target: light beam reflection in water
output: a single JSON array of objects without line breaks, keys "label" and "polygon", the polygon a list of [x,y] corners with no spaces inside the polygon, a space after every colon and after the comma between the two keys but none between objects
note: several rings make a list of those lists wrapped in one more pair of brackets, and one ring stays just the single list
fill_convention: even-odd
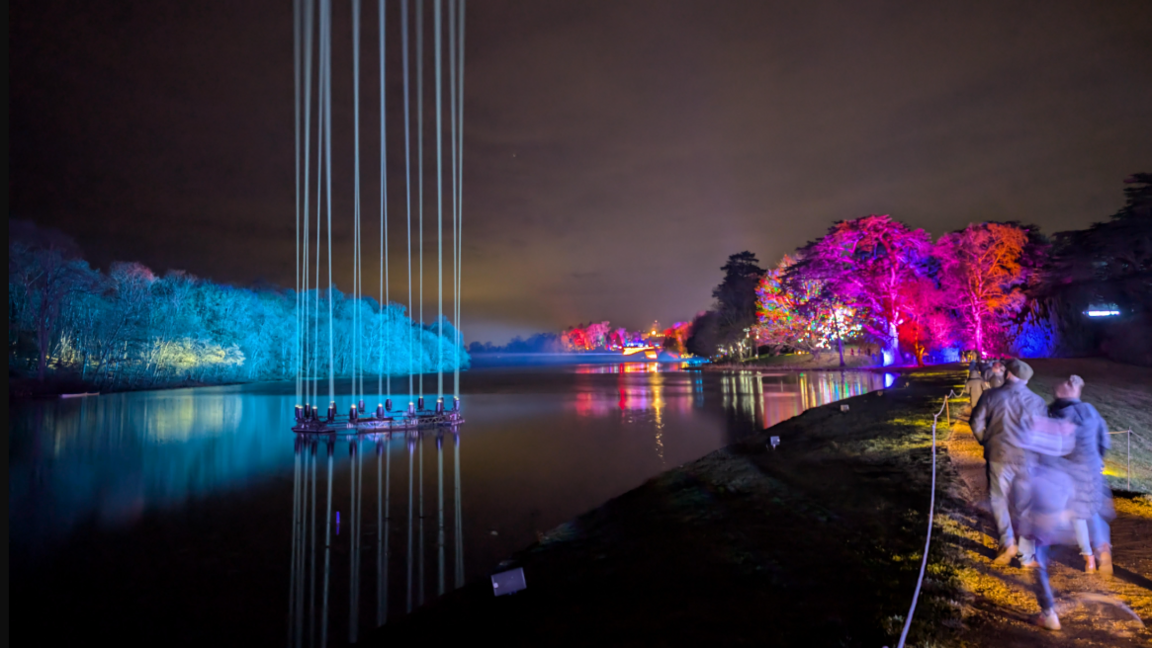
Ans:
[{"label": "light beam reflection in water", "polygon": [[[661,365],[627,365],[475,370],[462,377],[468,423],[437,441],[436,434],[378,444],[371,436],[352,452],[344,445],[329,456],[325,444],[292,452],[292,385],[259,385],[123,394],[87,399],[14,403],[10,413],[10,519],[14,584],[47,610],[65,605],[115,629],[151,622],[205,640],[215,639],[213,628],[243,628],[263,643],[322,632],[315,619],[330,618],[329,640],[345,641],[351,621],[363,631],[417,606],[420,600],[484,575],[514,551],[535,541],[537,534],[630,489],[668,467],[684,463],[816,405],[883,386],[883,375],[867,373],[750,374],[683,371]],[[254,588],[261,596],[206,595],[191,583],[225,581]],[[123,573],[162,573],[163,596],[142,596],[134,587],[154,587]],[[322,587],[326,565],[330,580],[327,615]],[[280,523],[268,523],[265,511],[283,510]],[[324,524],[341,512],[343,528]],[[293,621],[282,622],[286,597]],[[196,624],[179,610],[197,609]],[[461,483],[468,489],[467,507],[462,506]],[[435,525],[430,535],[419,533],[424,523]],[[329,473],[334,497],[328,510]],[[83,559],[98,550],[101,561]],[[456,443],[469,446],[461,458]],[[113,582],[111,591],[93,584]]]}]

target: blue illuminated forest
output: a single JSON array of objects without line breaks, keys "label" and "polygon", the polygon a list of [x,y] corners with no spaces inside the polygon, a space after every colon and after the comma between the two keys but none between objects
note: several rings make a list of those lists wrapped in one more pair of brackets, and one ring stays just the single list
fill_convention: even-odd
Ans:
[{"label": "blue illuminated forest", "polygon": [[[323,344],[312,345],[313,357],[302,360],[297,343],[298,296],[294,290],[268,286],[246,288],[217,283],[175,269],[160,275],[138,262],[116,262],[105,271],[91,267],[76,244],[60,231],[40,229],[25,221],[9,220],[9,378],[27,378],[59,387],[110,391],[199,384],[292,379],[303,363],[313,375],[327,377],[329,370],[328,329],[331,322],[334,370],[337,376],[352,375],[353,344],[359,325],[359,369],[368,375],[400,375],[468,367],[469,356],[456,342],[456,330],[445,320],[441,337],[439,322],[414,323],[399,303],[382,304],[367,296],[358,302],[338,290],[309,291],[311,305],[319,298],[321,309],[306,308],[305,326],[320,333]],[[329,296],[332,300],[332,320],[328,315]]]}]

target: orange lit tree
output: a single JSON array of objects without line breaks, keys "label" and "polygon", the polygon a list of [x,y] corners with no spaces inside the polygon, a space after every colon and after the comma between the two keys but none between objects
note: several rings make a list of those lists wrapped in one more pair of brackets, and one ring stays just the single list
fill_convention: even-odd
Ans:
[{"label": "orange lit tree", "polygon": [[1029,236],[1029,229],[1018,224],[989,222],[970,225],[962,230],[944,235],[936,244],[936,253],[941,262],[940,282],[945,301],[956,312],[959,337],[966,347],[982,355],[1003,349],[1005,332],[1026,301],[1024,289],[1044,247]]}]

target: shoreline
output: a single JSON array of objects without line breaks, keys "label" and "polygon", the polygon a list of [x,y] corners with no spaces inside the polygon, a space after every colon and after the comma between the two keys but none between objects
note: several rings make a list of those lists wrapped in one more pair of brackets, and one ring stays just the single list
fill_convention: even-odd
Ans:
[{"label": "shoreline", "polygon": [[[512,596],[495,598],[488,581],[475,581],[362,638],[363,644],[386,645],[396,641],[446,646],[471,636],[501,633],[509,645],[895,645],[907,614],[923,552],[929,489],[932,417],[950,388],[959,391],[967,374],[959,364],[948,367],[904,367],[898,385],[814,408],[743,440],[668,471],[542,535],[539,541],[513,554],[492,573],[522,567],[528,588]],[[1152,532],[1152,495],[1116,493],[1118,517],[1113,526],[1117,579],[1105,584],[1077,570],[1076,548],[1056,547],[1052,574],[1064,607],[1065,631],[1054,634],[1030,624],[1030,614],[1037,612],[1030,571],[991,566],[996,551],[987,505],[973,484],[984,476],[971,457],[976,446],[963,415],[966,397],[952,401],[952,421],[938,421],[936,508],[926,574],[907,645],[1144,646],[1152,634],[1129,615],[1152,620],[1152,552],[1142,539]],[[1045,396],[1053,377],[1071,371],[1101,377],[1094,386],[1109,418],[1141,415],[1139,408],[1107,407],[1110,391],[1152,372],[1095,359],[1037,362],[1037,391]],[[1088,604],[1084,596],[1112,600],[1113,605]],[[765,446],[770,436],[781,438],[775,451]],[[1102,375],[1121,374],[1111,385]]]},{"label": "shoreline", "polygon": [[[510,556],[501,569],[523,568],[528,589],[512,596],[495,598],[487,581],[474,582],[361,639],[365,643],[416,642],[435,645],[457,641],[460,637],[500,633],[514,646],[621,644],[653,645],[766,643],[777,645],[891,645],[899,633],[912,596],[923,548],[931,470],[930,427],[934,403],[964,379],[954,368],[908,374],[907,386],[888,388],[817,407],[743,440],[670,470],[542,535],[541,540]],[[950,640],[959,626],[960,611],[948,603],[960,594],[953,547],[936,541],[930,549],[929,572],[909,637],[916,643]],[[942,457],[938,464],[938,512],[954,506],[955,473]],[[782,439],[775,450],[767,446],[770,435]]]},{"label": "shoreline", "polygon": [[[958,365],[896,368],[902,379],[894,386],[814,408],[746,439],[674,468],[540,536],[540,540],[512,555],[492,572],[523,568],[528,589],[512,596],[495,598],[488,581],[476,581],[363,638],[363,644],[384,645],[397,641],[443,646],[479,634],[504,634],[509,645],[895,645],[907,613],[923,551],[928,502],[932,418],[949,389],[960,390],[967,373]],[[1142,539],[1152,533],[1152,495],[1116,492],[1118,517],[1113,526],[1117,579],[1105,583],[1079,569],[1075,547],[1055,547],[1052,574],[1064,609],[1065,631],[1055,634],[1030,624],[1037,607],[1029,571],[991,566],[997,548],[989,512],[975,483],[983,480],[982,461],[963,414],[967,398],[952,400],[952,420],[938,422],[936,509],[926,575],[907,645],[1142,646],[1152,640],[1152,633],[1130,615],[1152,621],[1152,551]],[[1109,422],[1141,426],[1146,406],[1131,400],[1136,385],[1152,384],[1152,371],[1096,359],[1036,361],[1036,391],[1049,400],[1052,382],[1071,371],[1085,375]],[[769,436],[781,437],[777,450],[765,447]]]}]

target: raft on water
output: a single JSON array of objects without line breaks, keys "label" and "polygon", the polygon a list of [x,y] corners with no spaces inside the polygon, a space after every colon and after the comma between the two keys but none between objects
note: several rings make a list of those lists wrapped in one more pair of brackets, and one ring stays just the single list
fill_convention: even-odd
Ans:
[{"label": "raft on water", "polygon": [[433,427],[450,427],[464,423],[458,398],[454,398],[453,409],[446,410],[442,399],[438,399],[435,409],[424,409],[424,398],[419,398],[418,403],[410,403],[407,411],[393,412],[390,399],[377,407],[374,415],[365,416],[364,401],[350,407],[347,416],[337,416],[335,402],[330,403],[325,418],[321,418],[318,407],[308,404],[295,406],[295,424],[292,428],[293,432],[303,434],[351,434],[384,432],[394,430],[408,430]]}]

